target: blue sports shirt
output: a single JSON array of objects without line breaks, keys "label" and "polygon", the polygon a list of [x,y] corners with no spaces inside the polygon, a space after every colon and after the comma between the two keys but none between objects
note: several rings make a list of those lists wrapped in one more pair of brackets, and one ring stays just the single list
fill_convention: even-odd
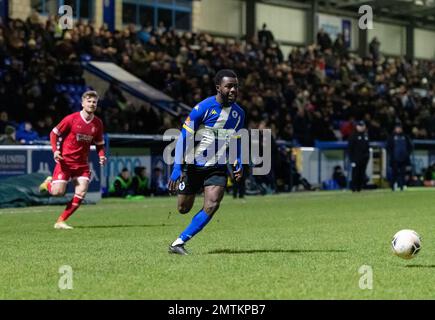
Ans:
[{"label": "blue sports shirt", "polygon": [[[214,167],[225,166],[224,160],[228,158],[228,153],[231,139],[237,139],[237,159],[236,168],[241,168],[241,152],[240,139],[236,134],[244,125],[245,114],[243,109],[237,103],[233,103],[228,107],[223,108],[220,103],[216,101],[216,96],[211,96],[198,104],[194,107],[184,123],[182,130],[176,145],[174,170],[171,179],[174,180],[178,179],[181,169],[182,163],[192,163],[199,167]],[[186,146],[189,146],[189,139],[194,139],[193,146],[193,150],[189,150]],[[194,155],[194,159],[188,158],[189,156]],[[191,152],[186,153],[186,149]]]}]

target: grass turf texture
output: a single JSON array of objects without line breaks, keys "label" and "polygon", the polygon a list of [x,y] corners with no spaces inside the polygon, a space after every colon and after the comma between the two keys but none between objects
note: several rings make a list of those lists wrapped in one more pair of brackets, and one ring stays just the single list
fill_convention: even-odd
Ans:
[{"label": "grass turf texture", "polygon": [[[168,244],[185,228],[202,204],[202,197],[198,198],[191,213],[182,215],[175,212],[176,198],[152,198],[142,201],[104,200],[96,205],[82,206],[69,221],[75,230],[53,230],[53,224],[64,207],[54,206],[0,210],[1,257],[0,262],[0,299],[435,299],[435,293],[435,223],[434,194],[431,189],[393,193],[388,191],[366,192],[359,194],[332,192],[306,193],[247,198],[246,203],[226,195],[220,209],[210,224],[187,245],[191,256],[175,256],[167,253]],[[404,260],[392,255],[390,245],[392,236],[399,230],[406,228],[415,229],[422,237],[422,251],[413,260]],[[58,289],[59,267],[69,265],[73,270],[73,290]],[[358,270],[364,264],[373,268],[373,290],[359,289],[361,275]]]}]

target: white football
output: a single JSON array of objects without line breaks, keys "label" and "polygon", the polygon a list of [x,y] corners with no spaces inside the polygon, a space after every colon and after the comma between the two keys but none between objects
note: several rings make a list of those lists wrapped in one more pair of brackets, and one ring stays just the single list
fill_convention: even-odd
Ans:
[{"label": "white football", "polygon": [[392,241],[392,249],[394,254],[404,259],[409,259],[413,258],[417,255],[421,248],[421,239],[418,233],[413,230],[405,229],[401,230],[394,235]]}]

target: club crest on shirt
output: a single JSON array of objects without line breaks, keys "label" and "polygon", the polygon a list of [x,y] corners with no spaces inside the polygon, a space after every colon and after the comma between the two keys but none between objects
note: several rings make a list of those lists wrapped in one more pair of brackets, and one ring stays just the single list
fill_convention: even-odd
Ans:
[{"label": "club crest on shirt", "polygon": [[237,111],[233,110],[235,111],[232,111],[232,114],[233,118],[236,118],[238,115]]},{"label": "club crest on shirt", "polygon": [[181,182],[179,185],[179,190],[182,191],[185,189],[185,182]]}]

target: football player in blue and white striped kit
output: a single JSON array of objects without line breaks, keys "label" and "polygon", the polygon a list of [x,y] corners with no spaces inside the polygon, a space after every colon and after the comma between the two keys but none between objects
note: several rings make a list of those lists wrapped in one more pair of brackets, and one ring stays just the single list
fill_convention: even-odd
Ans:
[{"label": "football player in blue and white striped kit", "polygon": [[[188,254],[185,248],[185,243],[206,226],[218,209],[224,194],[227,181],[227,171],[228,155],[232,146],[237,145],[236,160],[232,164],[234,172],[234,176],[237,181],[241,179],[242,175],[241,138],[238,132],[244,126],[245,112],[236,102],[239,85],[237,76],[233,70],[224,69],[216,73],[215,80],[217,94],[204,100],[194,107],[184,124],[176,145],[175,154],[175,162],[169,183],[169,190],[173,193],[178,190],[178,211],[183,214],[189,213],[194,203],[195,197],[199,190],[204,189],[204,202],[203,207],[193,218],[190,224],[169,247],[169,252],[184,255]],[[188,154],[193,155],[193,161],[188,159]]]}]

